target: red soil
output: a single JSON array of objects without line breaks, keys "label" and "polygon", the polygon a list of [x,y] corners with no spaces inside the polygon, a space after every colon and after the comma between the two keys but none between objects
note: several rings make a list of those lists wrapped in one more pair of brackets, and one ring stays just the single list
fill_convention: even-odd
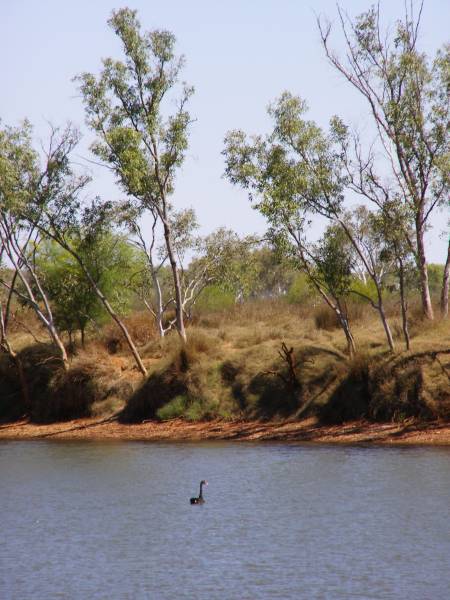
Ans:
[{"label": "red soil", "polygon": [[347,444],[406,445],[450,445],[450,424],[441,422],[423,423],[410,422],[404,423],[372,423],[360,421],[330,426],[320,425],[312,418],[297,422],[217,421],[190,423],[182,420],[163,422],[150,421],[135,425],[121,424],[114,420],[83,419],[61,423],[41,425],[33,424],[25,420],[9,424],[0,425],[0,439],[67,439],[177,441],[229,440],[244,441],[260,441],[267,440],[289,442],[305,442]]}]

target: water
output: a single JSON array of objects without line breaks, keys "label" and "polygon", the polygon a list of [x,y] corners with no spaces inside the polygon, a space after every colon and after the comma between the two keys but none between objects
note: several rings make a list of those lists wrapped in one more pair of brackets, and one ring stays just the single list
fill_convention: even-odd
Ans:
[{"label": "water", "polygon": [[[223,443],[185,444],[64,442],[0,442],[0,507],[1,529],[0,556],[0,599],[54,599],[259,599],[446,599],[450,598],[450,449],[374,448]],[[198,493],[198,483],[203,477],[209,481],[204,506],[190,506],[189,497]]]}]

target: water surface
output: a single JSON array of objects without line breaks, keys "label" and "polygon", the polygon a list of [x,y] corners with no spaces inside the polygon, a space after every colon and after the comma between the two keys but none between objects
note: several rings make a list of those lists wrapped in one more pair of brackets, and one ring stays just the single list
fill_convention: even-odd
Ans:
[{"label": "water surface", "polygon": [[[178,444],[21,441],[0,443],[0,510],[2,539],[0,546],[0,599],[116,599],[309,599],[448,599],[450,595],[450,449],[421,448],[376,448],[227,443]],[[189,497],[198,493],[198,483],[203,477],[209,481],[205,506],[190,506]]]}]

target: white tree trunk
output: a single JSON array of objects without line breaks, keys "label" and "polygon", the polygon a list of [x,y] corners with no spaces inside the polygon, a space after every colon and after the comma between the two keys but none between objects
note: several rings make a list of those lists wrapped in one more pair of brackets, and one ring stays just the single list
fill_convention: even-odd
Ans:
[{"label": "white tree trunk", "polygon": [[448,318],[449,300],[449,291],[450,269],[450,239],[448,249],[447,258],[444,270],[442,286],[441,295],[441,300],[440,304],[441,312],[443,318]]}]

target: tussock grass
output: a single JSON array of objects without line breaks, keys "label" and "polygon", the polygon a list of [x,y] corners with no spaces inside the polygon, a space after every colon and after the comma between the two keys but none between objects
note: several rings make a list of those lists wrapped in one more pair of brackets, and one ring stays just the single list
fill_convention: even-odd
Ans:
[{"label": "tussock grass", "polygon": [[321,306],[316,309],[314,316],[314,322],[317,329],[331,331],[339,328],[339,323],[335,313],[329,307],[325,306]]},{"label": "tussock grass", "polygon": [[[157,340],[157,331],[154,321],[148,311],[140,311],[122,319],[124,323],[137,346],[143,346]],[[122,353],[127,351],[126,342],[120,330],[113,322],[103,327],[100,337],[101,342],[110,354]]]},{"label": "tussock grass", "polygon": [[[368,307],[355,303],[349,306],[358,353],[352,361],[347,357],[345,337],[325,307],[297,306],[279,300],[249,302],[223,310],[197,314],[187,328],[188,341],[183,345],[175,331],[160,340],[147,313],[136,313],[126,320],[138,344],[149,374],[143,382],[120,339],[114,326],[106,325],[99,336],[91,333],[84,350],[79,348],[68,372],[63,372],[50,346],[28,343],[21,352],[31,393],[31,406],[24,405],[14,366],[6,356],[0,354],[0,419],[14,419],[27,412],[36,421],[60,420],[92,415],[101,416],[120,412],[122,422],[137,422],[149,419],[165,420],[179,417],[195,421],[215,418],[282,419],[303,417],[308,414],[317,414],[323,422],[338,423],[357,418],[388,420],[450,418],[450,354],[432,354],[439,349],[450,348],[450,320],[427,322],[411,310],[412,351],[405,353],[398,309],[392,312],[391,324],[397,347],[395,355],[388,353],[384,332],[376,313]],[[295,384],[287,364],[279,354],[282,342],[294,350]]]}]

